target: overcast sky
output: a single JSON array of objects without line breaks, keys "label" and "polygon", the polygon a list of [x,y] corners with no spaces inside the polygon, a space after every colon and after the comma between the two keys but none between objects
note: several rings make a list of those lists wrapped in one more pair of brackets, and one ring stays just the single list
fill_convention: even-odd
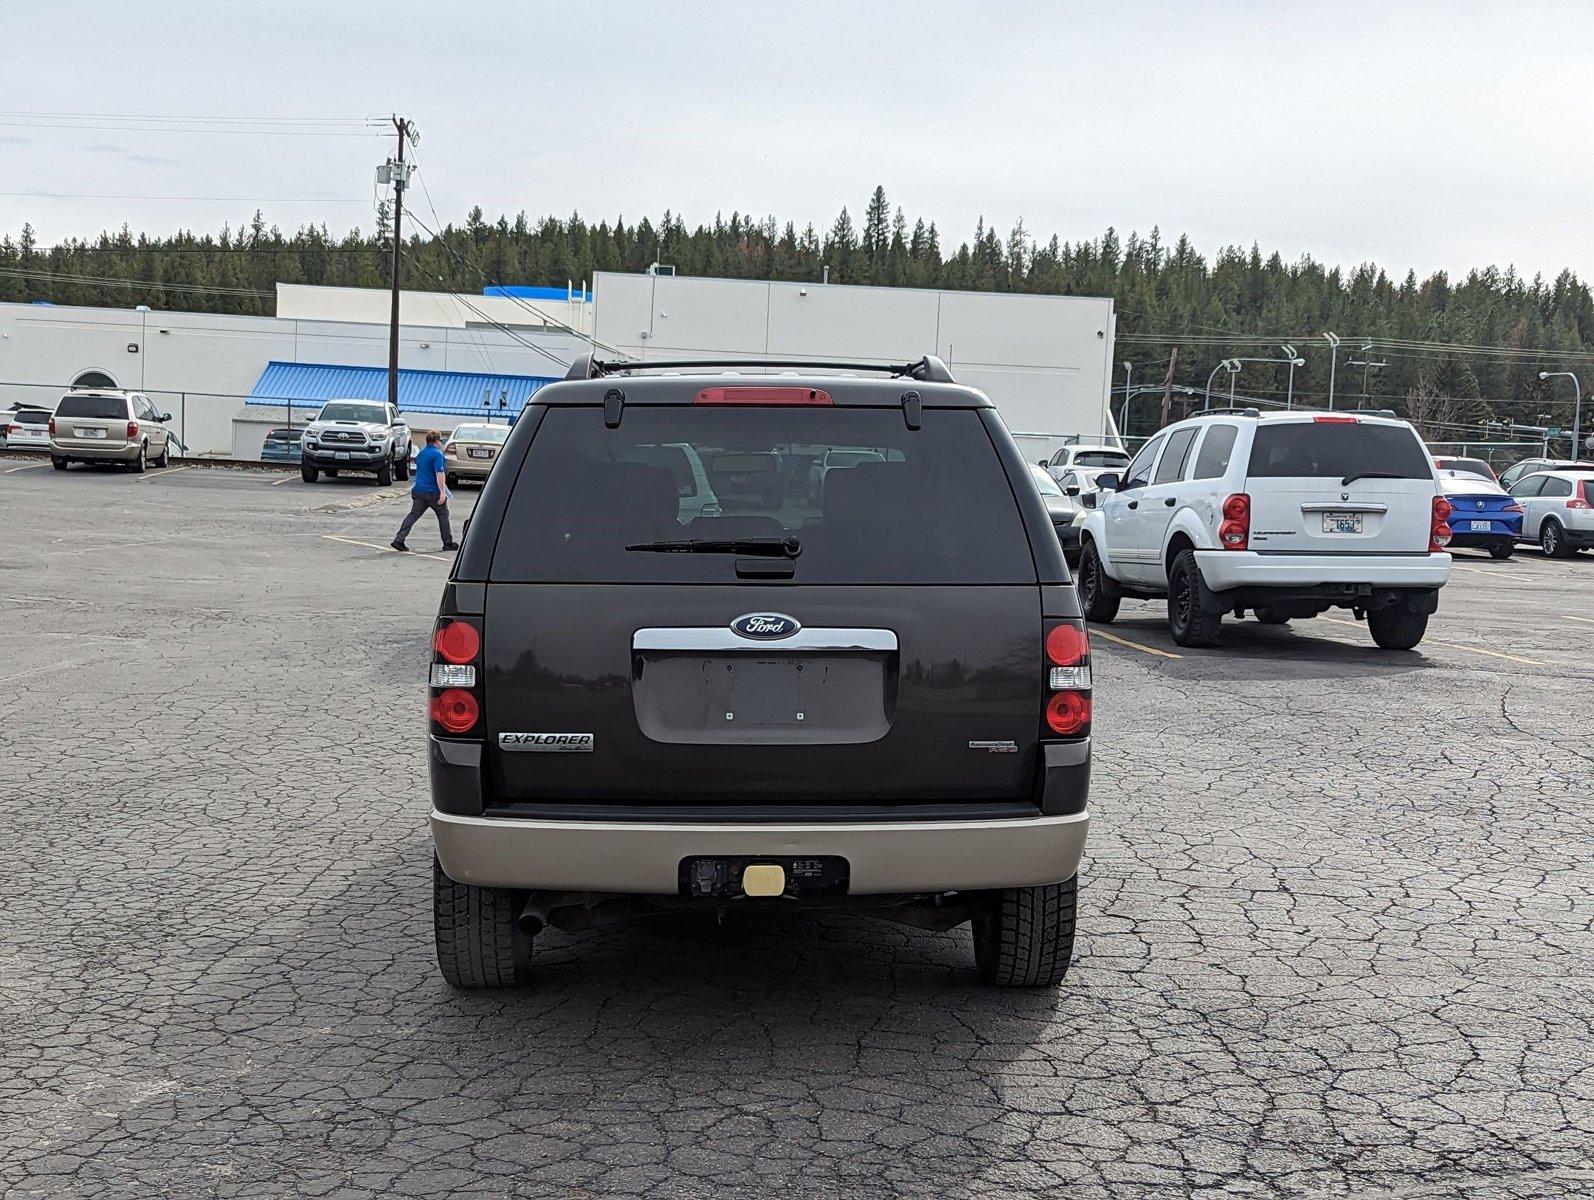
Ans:
[{"label": "overcast sky", "polygon": [[[1569,268],[1593,279],[1590,47],[1594,47],[1594,3],[1389,0],[1362,2],[1007,3],[582,3],[150,0],[0,0],[0,226],[13,237],[30,220],[44,242],[121,226],[154,232],[238,225],[259,205],[273,223],[371,227],[373,169],[391,149],[392,137],[298,137],[120,128],[42,128],[16,113],[349,118],[400,111],[419,124],[421,170],[441,218],[458,221],[469,210],[637,217],[673,208],[693,224],[735,210],[827,227],[844,204],[857,216],[877,182],[908,214],[936,220],[947,248],[969,238],[980,215],[1004,231],[1020,216],[1037,237],[1092,238],[1107,228],[1189,234],[1203,253],[1232,242],[1344,264],[1373,260],[1396,274],[1512,263],[1525,275]],[[44,196],[228,197],[227,201],[64,198]]]}]

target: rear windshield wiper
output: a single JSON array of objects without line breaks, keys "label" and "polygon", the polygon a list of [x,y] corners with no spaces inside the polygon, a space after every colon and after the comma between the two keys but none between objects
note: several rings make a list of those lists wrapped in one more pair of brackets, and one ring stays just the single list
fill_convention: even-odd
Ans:
[{"label": "rear windshield wiper", "polygon": [[1340,481],[1340,486],[1346,486],[1356,480],[1366,478],[1376,478],[1391,479],[1408,478],[1409,476],[1396,472],[1361,470],[1347,474]]},{"label": "rear windshield wiper", "polygon": [[665,540],[627,545],[625,550],[670,553],[700,553],[795,558],[801,554],[801,545],[797,536],[759,537],[717,540]]}]

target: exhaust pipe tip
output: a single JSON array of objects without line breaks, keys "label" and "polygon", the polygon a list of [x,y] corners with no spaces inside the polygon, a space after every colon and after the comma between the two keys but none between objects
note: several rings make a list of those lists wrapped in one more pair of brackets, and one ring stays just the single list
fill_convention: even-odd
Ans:
[{"label": "exhaust pipe tip", "polygon": [[531,937],[537,936],[548,925],[548,907],[545,901],[534,894],[528,898],[518,920],[518,925],[522,932]]}]

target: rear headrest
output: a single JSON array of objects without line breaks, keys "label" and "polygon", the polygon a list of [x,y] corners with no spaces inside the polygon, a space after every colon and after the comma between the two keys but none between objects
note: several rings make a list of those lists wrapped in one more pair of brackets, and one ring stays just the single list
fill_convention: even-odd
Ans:
[{"label": "rear headrest", "polygon": [[673,526],[675,534],[680,533],[676,520],[678,504],[673,474],[667,469],[629,462],[594,462],[583,460],[572,464],[566,473],[580,473],[585,477],[582,487],[569,489],[565,494],[573,499],[565,511],[565,527],[572,532],[617,531],[627,539],[646,540],[667,535]]},{"label": "rear headrest", "polygon": [[696,516],[689,523],[689,532],[694,539],[732,539],[750,537],[780,537],[787,531],[778,519],[765,515],[745,514],[747,515]]},{"label": "rear headrest", "polygon": [[853,467],[834,469],[826,473],[823,483],[822,512],[827,525],[863,521],[890,519],[916,506],[916,499],[911,494],[918,477],[907,463],[866,462]]}]

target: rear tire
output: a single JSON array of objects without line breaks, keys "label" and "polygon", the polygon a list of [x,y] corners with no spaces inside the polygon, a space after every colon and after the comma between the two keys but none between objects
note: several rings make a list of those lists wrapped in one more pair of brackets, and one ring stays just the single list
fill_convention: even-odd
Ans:
[{"label": "rear tire", "polygon": [[1189,647],[1207,647],[1215,644],[1218,638],[1222,614],[1205,612],[1200,605],[1199,569],[1193,549],[1184,549],[1177,555],[1169,576],[1168,607],[1168,623],[1173,640],[1179,645]]},{"label": "rear tire", "polygon": [[1394,650],[1409,650],[1419,644],[1425,633],[1429,614],[1412,612],[1401,603],[1369,611],[1367,617],[1369,630],[1376,644],[1383,649]]},{"label": "rear tire", "polygon": [[1121,600],[1121,593],[1105,571],[1095,544],[1091,541],[1086,543],[1081,550],[1076,588],[1084,617],[1090,622],[1111,623],[1117,615]]},{"label": "rear tire", "polygon": [[1571,554],[1564,531],[1556,520],[1549,518],[1544,521],[1540,533],[1540,545],[1545,556],[1553,558],[1566,558]]},{"label": "rear tire", "polygon": [[131,470],[135,473],[141,474],[145,472],[148,464],[147,455],[148,448],[147,443],[140,443],[138,453],[136,457],[129,465]]},{"label": "rear tire", "polygon": [[451,491],[457,488],[459,483],[459,478],[456,474],[448,473],[445,476],[446,485]]},{"label": "rear tire", "polygon": [[1063,883],[1003,890],[974,921],[974,945],[977,968],[982,981],[1000,987],[1040,987],[1056,985],[1064,978],[1071,961],[1076,927],[1077,875]]},{"label": "rear tire", "polygon": [[69,460],[65,458],[52,456],[51,460],[51,464],[54,469],[60,471],[66,471],[69,465]]},{"label": "rear tire", "polygon": [[1489,548],[1489,552],[1492,558],[1499,560],[1505,560],[1511,558],[1514,552],[1514,547],[1511,543],[1502,545],[1494,545]]},{"label": "rear tire", "polygon": [[164,445],[160,456],[154,460],[154,466],[161,469],[166,469],[169,465],[170,445],[169,441]]},{"label": "rear tire", "polygon": [[457,883],[447,876],[434,856],[434,934],[439,967],[444,978],[452,987],[468,989],[511,987],[529,982],[532,938],[519,928],[516,894],[507,889],[480,887]]},{"label": "rear tire", "polygon": [[391,486],[394,480],[393,464],[389,459],[378,468],[376,474],[376,482],[383,487]]},{"label": "rear tire", "polygon": [[1271,607],[1260,607],[1253,610],[1255,617],[1260,623],[1268,625],[1285,625],[1290,621],[1291,616]]},{"label": "rear tire", "polygon": [[405,481],[409,479],[410,475],[410,465],[407,456],[402,456],[395,460],[394,469],[396,478],[401,481]]},{"label": "rear tire", "polygon": [[302,481],[309,484],[313,484],[317,482],[319,474],[317,468],[310,464],[301,462],[301,477]]}]

